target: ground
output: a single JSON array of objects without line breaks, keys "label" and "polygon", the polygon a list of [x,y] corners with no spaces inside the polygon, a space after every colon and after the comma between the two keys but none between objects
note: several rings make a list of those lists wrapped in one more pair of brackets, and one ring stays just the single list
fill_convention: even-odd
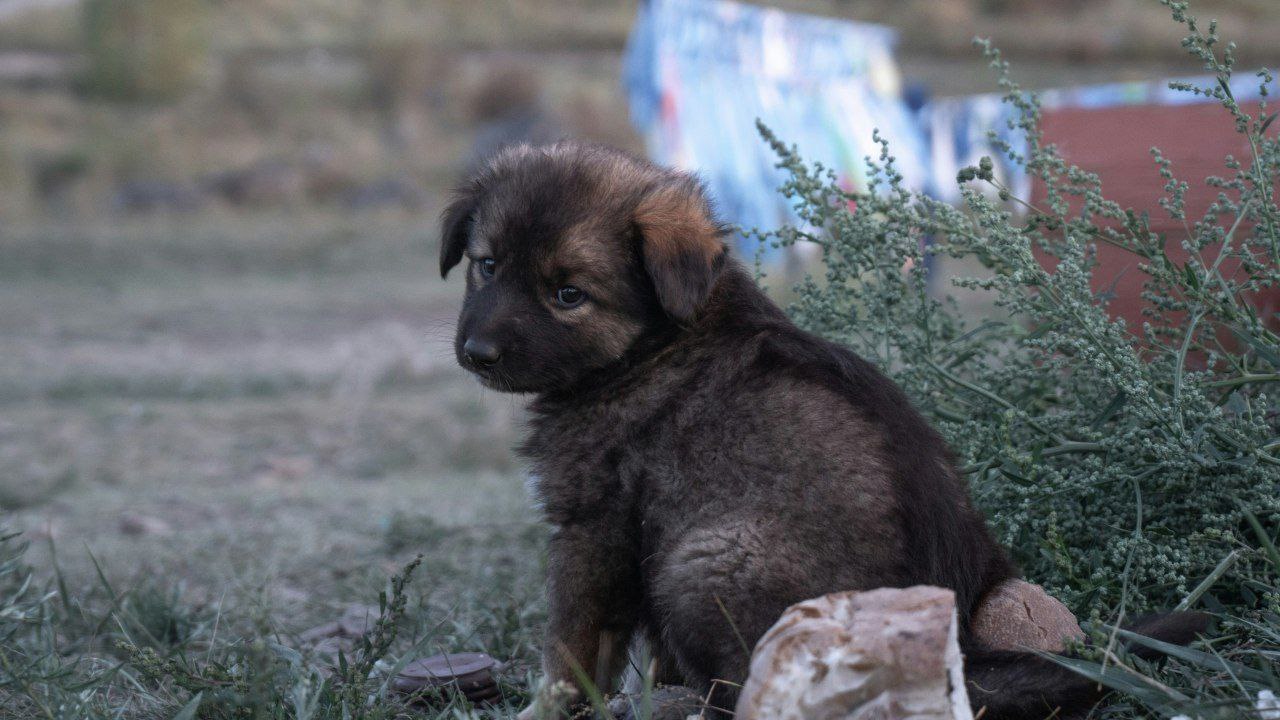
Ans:
[{"label": "ground", "polygon": [[[153,590],[205,625],[219,617],[227,632],[266,620],[283,638],[337,617],[349,603],[375,603],[387,577],[418,552],[426,557],[410,590],[413,622],[439,634],[432,650],[487,651],[502,660],[528,661],[541,604],[540,551],[544,531],[529,508],[514,445],[520,422],[520,400],[484,390],[454,364],[451,331],[461,282],[440,280],[434,266],[433,215],[394,215],[286,222],[281,218],[205,218],[122,227],[49,225],[13,232],[0,261],[0,467],[4,506],[34,542],[28,560],[48,571],[52,552],[74,596],[101,596],[95,561],[117,593],[133,587]],[[56,269],[41,266],[41,253],[65,256]]]}]

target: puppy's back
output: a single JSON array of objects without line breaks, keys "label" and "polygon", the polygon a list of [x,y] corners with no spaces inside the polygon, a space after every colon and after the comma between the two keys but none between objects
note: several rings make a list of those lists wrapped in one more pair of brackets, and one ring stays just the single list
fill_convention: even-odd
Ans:
[{"label": "puppy's back", "polygon": [[[794,583],[794,601],[838,590],[933,583],[954,590],[963,623],[985,591],[1014,573],[1005,553],[991,538],[981,515],[974,509],[944,442],[891,380],[857,355],[796,328],[767,300],[745,272],[734,267],[721,280],[703,323],[690,339],[696,359],[687,359],[692,385],[671,385],[670,444],[679,451],[668,463],[670,485],[683,502],[670,504],[674,512],[702,513],[707,517],[725,516],[750,526]],[[801,567],[783,557],[815,559]]]}]

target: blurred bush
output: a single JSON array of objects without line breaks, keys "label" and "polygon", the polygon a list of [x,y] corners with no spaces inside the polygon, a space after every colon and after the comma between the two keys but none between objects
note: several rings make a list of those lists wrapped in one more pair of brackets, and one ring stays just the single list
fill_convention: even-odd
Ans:
[{"label": "blurred bush", "polygon": [[194,84],[206,61],[207,48],[202,31],[206,12],[204,0],[85,0],[82,7],[84,46],[89,61],[85,80],[87,91],[92,95],[119,101],[165,100],[177,97]]}]

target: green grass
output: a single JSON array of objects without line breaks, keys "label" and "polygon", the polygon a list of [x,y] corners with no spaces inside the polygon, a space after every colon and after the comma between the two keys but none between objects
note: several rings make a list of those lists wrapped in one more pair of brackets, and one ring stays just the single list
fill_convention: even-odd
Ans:
[{"label": "green grass", "polygon": [[508,716],[525,702],[534,653],[533,637],[542,619],[536,581],[541,535],[527,530],[501,531],[466,538],[466,547],[453,546],[409,562],[379,590],[371,572],[356,574],[333,592],[332,599],[377,601],[379,621],[337,664],[314,654],[297,636],[305,616],[326,617],[322,612],[286,613],[264,593],[233,594],[213,604],[187,597],[181,585],[148,577],[124,585],[107,579],[107,569],[81,593],[65,589],[61,574],[48,593],[30,582],[32,569],[23,563],[20,540],[11,536],[4,541],[0,580],[0,681],[0,706],[16,717],[172,717],[184,707],[196,707],[200,718],[315,717],[453,717],[471,707],[458,696],[430,708],[415,705],[387,689],[387,679],[401,663],[423,655],[452,651],[487,651],[507,663],[499,676],[505,702],[484,712],[488,716]]}]

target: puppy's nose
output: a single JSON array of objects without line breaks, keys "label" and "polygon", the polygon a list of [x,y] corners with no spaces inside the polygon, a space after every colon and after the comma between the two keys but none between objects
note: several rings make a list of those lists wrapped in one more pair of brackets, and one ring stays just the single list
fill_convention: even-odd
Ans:
[{"label": "puppy's nose", "polygon": [[464,353],[471,362],[481,366],[490,366],[498,362],[501,356],[501,351],[497,344],[491,341],[472,337],[465,342],[463,349]]}]

